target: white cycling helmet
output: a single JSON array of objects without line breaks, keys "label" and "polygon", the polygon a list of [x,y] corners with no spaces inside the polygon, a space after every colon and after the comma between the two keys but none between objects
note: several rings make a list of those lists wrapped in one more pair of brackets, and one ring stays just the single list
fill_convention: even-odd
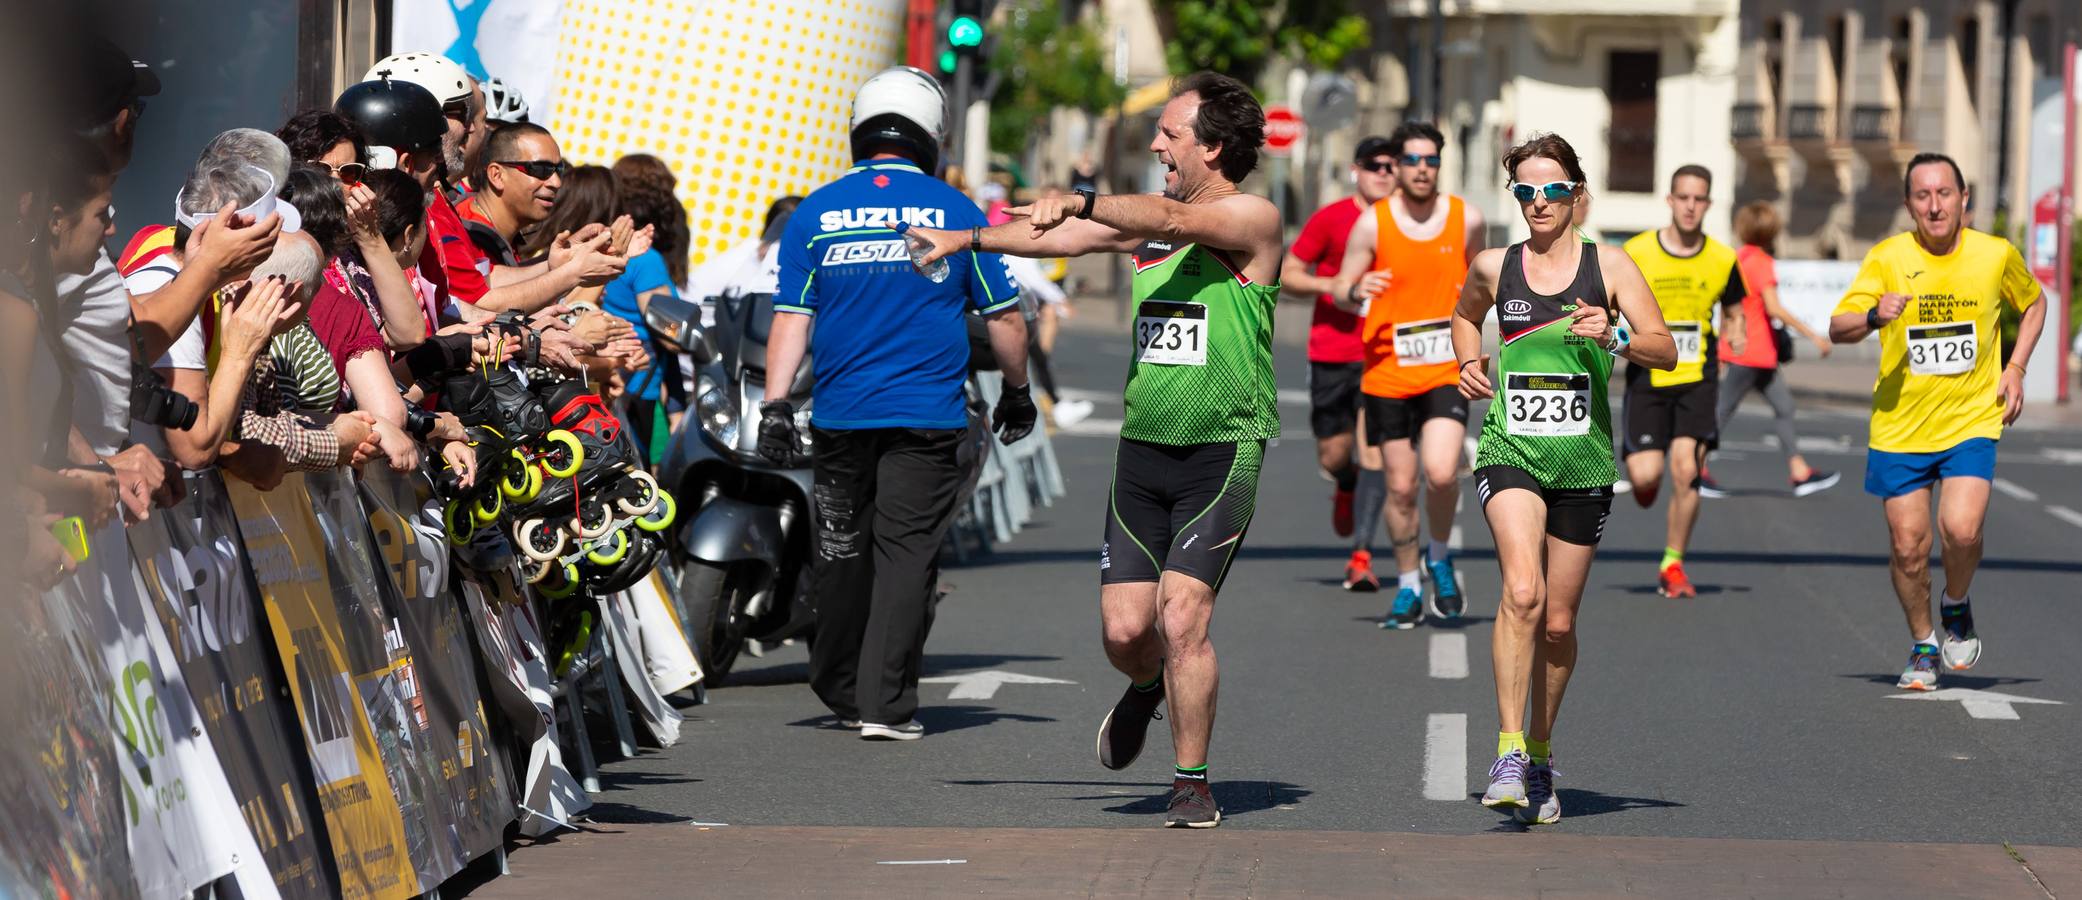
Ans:
[{"label": "white cycling helmet", "polygon": [[946,98],[938,80],[918,68],[906,66],[896,66],[882,70],[862,85],[854,100],[850,122],[853,154],[856,160],[865,158],[872,146],[893,144],[910,150],[921,167],[930,172],[936,169],[948,115]]},{"label": "white cycling helmet", "polygon": [[413,52],[388,56],[374,65],[364,77],[362,81],[392,80],[408,82],[421,86],[434,96],[444,107],[458,101],[466,101],[471,94],[471,77],[461,65],[441,55],[425,52]]},{"label": "white cycling helmet", "polygon": [[481,83],[486,99],[487,120],[511,124],[529,122],[530,109],[518,90],[495,77],[487,79]]}]

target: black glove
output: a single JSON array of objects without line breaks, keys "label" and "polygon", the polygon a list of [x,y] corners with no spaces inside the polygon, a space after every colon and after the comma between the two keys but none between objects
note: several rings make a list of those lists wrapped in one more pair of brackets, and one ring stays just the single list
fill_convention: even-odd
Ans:
[{"label": "black glove", "polygon": [[789,401],[770,401],[759,404],[761,418],[757,444],[758,453],[765,459],[777,466],[788,466],[800,453],[800,442],[794,419],[795,409]]},{"label": "black glove", "polygon": [[471,364],[472,335],[466,334],[433,335],[418,346],[403,355],[408,369],[414,381],[434,379],[459,371],[467,371]]},{"label": "black glove", "polygon": [[1001,443],[1009,445],[1025,437],[1031,432],[1038,417],[1038,411],[1031,397],[1028,384],[1003,389],[992,417],[992,429],[1000,434]]}]

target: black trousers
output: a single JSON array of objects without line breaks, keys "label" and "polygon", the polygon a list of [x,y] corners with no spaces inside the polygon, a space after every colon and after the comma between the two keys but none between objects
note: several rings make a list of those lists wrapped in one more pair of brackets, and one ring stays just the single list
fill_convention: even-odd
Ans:
[{"label": "black trousers", "polygon": [[936,588],[938,550],[954,514],[961,477],[957,456],[965,431],[908,429],[830,430],[813,430],[817,551],[814,581],[819,621],[811,645],[811,685],[825,705],[841,718],[893,725],[913,719],[923,647],[932,622],[930,595]]}]

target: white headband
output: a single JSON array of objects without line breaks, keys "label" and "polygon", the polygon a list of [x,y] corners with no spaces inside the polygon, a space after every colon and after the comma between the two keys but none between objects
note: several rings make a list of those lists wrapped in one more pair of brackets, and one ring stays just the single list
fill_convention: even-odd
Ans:
[{"label": "white headband", "polygon": [[[294,205],[280,201],[277,195],[277,186],[272,174],[257,166],[247,165],[246,168],[261,175],[267,184],[266,192],[259,198],[236,212],[258,222],[272,212],[281,216],[281,231],[286,232],[297,232],[301,225],[301,214]],[[215,212],[191,214],[184,211],[184,188],[176,192],[175,221],[193,230],[202,222],[215,216]]]}]

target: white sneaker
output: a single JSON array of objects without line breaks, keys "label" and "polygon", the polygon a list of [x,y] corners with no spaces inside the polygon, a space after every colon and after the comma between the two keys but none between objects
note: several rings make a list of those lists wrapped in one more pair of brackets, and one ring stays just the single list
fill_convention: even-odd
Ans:
[{"label": "white sneaker", "polygon": [[876,723],[863,722],[860,727],[862,740],[914,741],[921,739],[925,733],[923,726],[914,720],[896,725],[887,725]]},{"label": "white sneaker", "polygon": [[1053,410],[1053,419],[1057,427],[1062,428],[1072,427],[1090,416],[1095,408],[1092,402],[1079,399],[1066,399],[1055,404]]}]

